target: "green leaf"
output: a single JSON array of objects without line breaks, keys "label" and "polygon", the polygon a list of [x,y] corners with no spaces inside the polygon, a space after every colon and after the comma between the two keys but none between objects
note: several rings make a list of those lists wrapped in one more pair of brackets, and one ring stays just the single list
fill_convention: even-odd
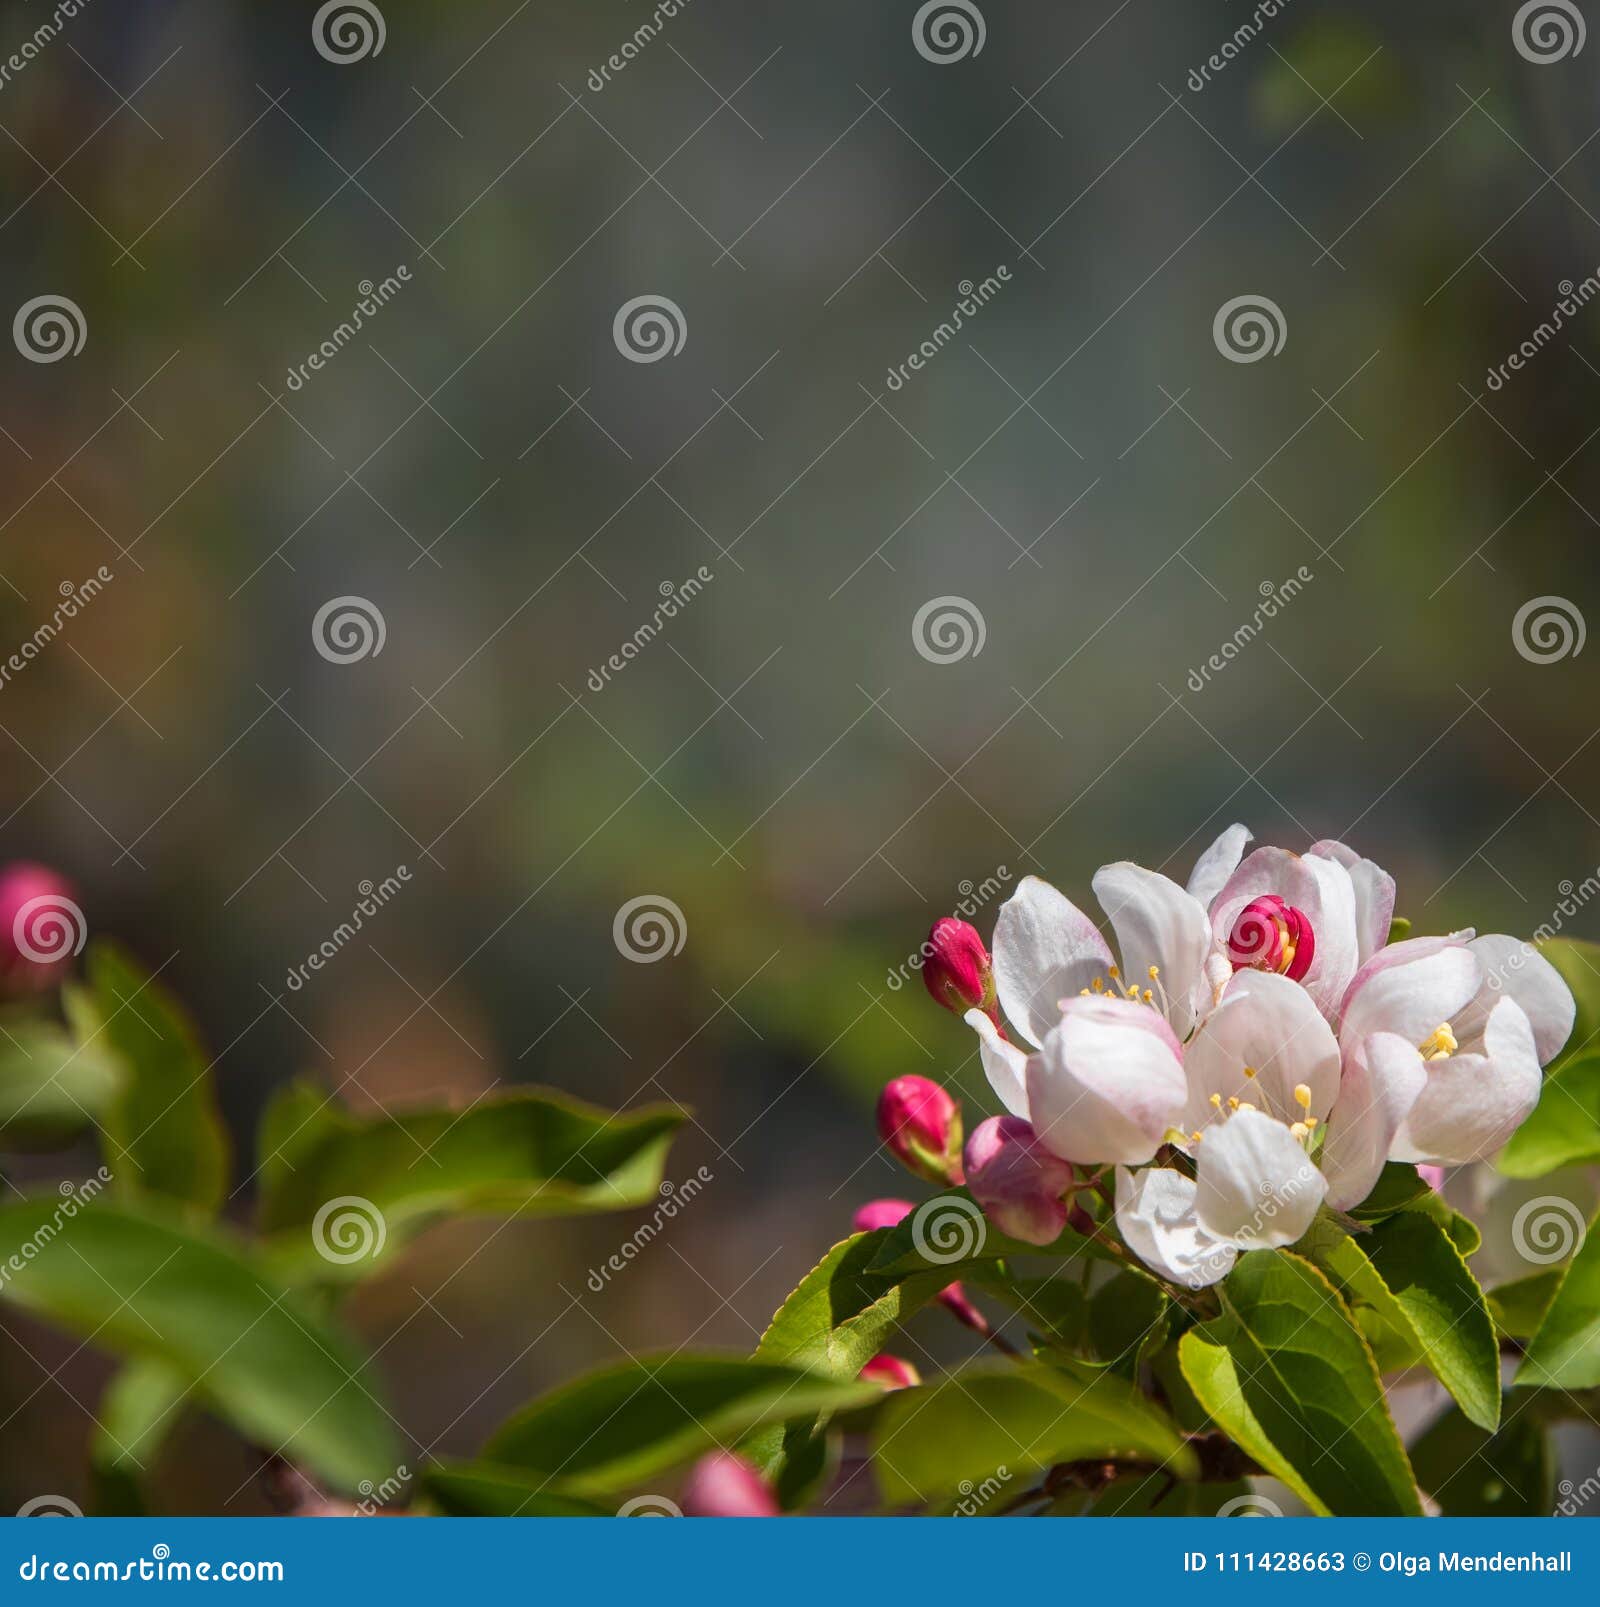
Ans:
[{"label": "green leaf", "polygon": [[459,1517],[610,1517],[615,1511],[566,1493],[545,1479],[526,1471],[482,1461],[449,1461],[430,1465],[423,1470],[420,1483],[444,1514]]},{"label": "green leaf", "polygon": [[148,1514],[142,1488],[162,1447],[181,1419],[183,1402],[191,1383],[183,1371],[162,1358],[133,1359],[112,1377],[101,1398],[90,1451],[94,1511],[99,1516],[143,1516]]},{"label": "green leaf", "polygon": [[1173,1303],[1163,1290],[1151,1280],[1129,1273],[1118,1273],[1101,1286],[1091,1298],[1088,1309],[1087,1334],[1095,1359],[1132,1379],[1141,1361],[1165,1342]]},{"label": "green leaf", "polygon": [[100,1119],[120,1088],[119,1066],[95,1045],[78,1046],[58,1025],[38,1020],[15,1020],[0,1027],[0,1147],[26,1150],[58,1148],[71,1141],[85,1126]]},{"label": "green leaf", "polygon": [[1306,1260],[1283,1251],[1254,1251],[1241,1257],[1222,1289],[1224,1316],[1185,1334],[1179,1349],[1185,1376],[1211,1417],[1266,1469],[1289,1485],[1316,1511],[1341,1515],[1420,1515],[1421,1507],[1403,1447],[1390,1416],[1372,1354],[1331,1283]]},{"label": "green leaf", "polygon": [[1432,1192],[1428,1183],[1420,1176],[1414,1164],[1390,1162],[1384,1166],[1377,1183],[1364,1201],[1348,1213],[1358,1221],[1379,1220],[1424,1198]]},{"label": "green leaf", "polygon": [[1520,1341],[1530,1339],[1537,1331],[1560,1283],[1564,1268],[1552,1267],[1485,1291],[1486,1298],[1498,1331],[1508,1338]]},{"label": "green leaf", "polygon": [[873,1460],[884,1499],[894,1505],[934,1503],[960,1490],[963,1480],[976,1484],[993,1475],[1014,1478],[1067,1460],[1122,1460],[1166,1469],[1182,1479],[1198,1474],[1197,1458],[1168,1416],[1125,1381],[1104,1371],[1063,1362],[996,1369],[969,1369],[926,1388],[890,1394],[877,1418],[873,1434]]},{"label": "green leaf", "polygon": [[229,1139],[216,1104],[208,1059],[188,1018],[170,994],[117,946],[102,941],[91,946],[87,966],[89,988],[69,988],[64,996],[69,1018],[81,1045],[116,1061],[123,1071],[123,1087],[102,1118],[107,1159],[120,1191],[128,1196],[155,1194],[213,1215],[223,1199],[229,1167]]},{"label": "green leaf", "polygon": [[[665,1153],[686,1112],[658,1104],[620,1115],[546,1092],[519,1090],[483,1100],[464,1113],[435,1109],[359,1118],[329,1107],[314,1114],[304,1093],[274,1113],[284,1167],[269,1169],[259,1205],[259,1224],[273,1261],[287,1277],[360,1278],[440,1217],[466,1212],[555,1217],[658,1205],[658,1230],[692,1197],[687,1183],[676,1197],[660,1190]],[[347,1202],[363,1232],[345,1245],[337,1236],[338,1211],[318,1230],[319,1213],[335,1200]]]},{"label": "green leaf", "polygon": [[582,1496],[617,1491],[717,1445],[728,1444],[755,1427],[863,1405],[879,1400],[883,1392],[873,1383],[831,1378],[813,1371],[754,1358],[680,1353],[634,1360],[590,1374],[533,1402],[500,1428],[485,1447],[485,1459],[560,1480],[565,1489]]},{"label": "green leaf", "polygon": [[1556,1065],[1545,1078],[1538,1104],[1498,1157],[1497,1170],[1512,1178],[1537,1178],[1566,1165],[1600,1158],[1600,1051],[1591,1049]]},{"label": "green leaf", "polygon": [[139,1212],[96,1199],[64,1220],[67,1203],[40,1198],[0,1210],[0,1295],[124,1357],[165,1361],[189,1382],[197,1398],[212,1406],[248,1439],[303,1464],[337,1487],[352,1490],[364,1479],[381,1482],[397,1465],[390,1421],[349,1342],[272,1281],[222,1230],[184,1225],[148,1207]]},{"label": "green leaf", "polygon": [[[1579,1390],[1600,1386],[1600,1234],[1595,1231],[1600,1216],[1582,1234],[1578,1249],[1567,1264],[1553,1298],[1515,1376],[1514,1385]],[[1557,1202],[1532,1202],[1522,1210],[1528,1211],[1531,1205],[1546,1204],[1553,1213],[1558,1205],[1572,1209],[1565,1200]]]},{"label": "green leaf", "polygon": [[1081,1354],[1088,1344],[1089,1298],[1082,1285],[1063,1275],[1041,1278],[1022,1278],[1010,1276],[1008,1270],[1002,1267],[979,1271],[975,1279],[984,1288],[1005,1302],[1025,1318],[1038,1338],[1063,1347],[1075,1354]]},{"label": "green leaf", "polygon": [[970,1269],[1017,1256],[1059,1257],[1086,1254],[1122,1267],[1123,1263],[1104,1247],[1066,1227],[1054,1243],[1043,1247],[1010,1238],[993,1228],[966,1188],[949,1190],[925,1202],[896,1226],[886,1230],[872,1270],[889,1275],[941,1269],[946,1282],[963,1277]]},{"label": "green leaf", "polygon": [[1437,1502],[1446,1517],[1549,1517],[1554,1511],[1555,1469],[1548,1432],[1533,1413],[1512,1411],[1501,1430],[1492,1434],[1467,1420],[1459,1410],[1449,1410],[1429,1428],[1412,1447],[1411,1459],[1420,1485]]},{"label": "green leaf", "polygon": [[280,1086],[269,1099],[261,1115],[257,1133],[255,1178],[259,1197],[275,1194],[283,1187],[296,1169],[297,1162],[333,1133],[344,1131],[347,1124],[340,1101],[309,1078],[300,1077]]}]

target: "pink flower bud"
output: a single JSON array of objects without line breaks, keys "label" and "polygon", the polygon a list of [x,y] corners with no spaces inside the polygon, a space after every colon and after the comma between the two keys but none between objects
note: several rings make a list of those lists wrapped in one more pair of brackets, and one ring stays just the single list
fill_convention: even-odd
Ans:
[{"label": "pink flower bud", "polygon": [[779,1515],[780,1509],[769,1487],[752,1466],[731,1452],[718,1451],[702,1457],[693,1466],[681,1494],[681,1504],[684,1515],[692,1517],[767,1517]]},{"label": "pink flower bud", "polygon": [[977,930],[966,922],[952,916],[936,921],[924,946],[923,980],[932,999],[958,1016],[975,1007],[983,1010],[999,1025],[996,1003],[996,992],[990,956]]},{"label": "pink flower bud", "polygon": [[[854,1232],[867,1232],[898,1225],[914,1208],[911,1202],[897,1199],[881,1199],[866,1203],[856,1211],[853,1221]],[[966,1295],[959,1282],[952,1282],[935,1298],[961,1322],[981,1334],[989,1333],[989,1322]]]},{"label": "pink flower bud", "polygon": [[82,911],[72,898],[72,886],[45,865],[18,861],[0,870],[0,985],[8,992],[40,991],[53,985],[81,947],[85,935]]},{"label": "pink flower bud", "polygon": [[1068,1209],[1062,1198],[1076,1180],[1075,1167],[1055,1156],[1039,1142],[1030,1123],[1020,1118],[1010,1116],[989,1118],[975,1130],[967,1147],[967,1182],[971,1192],[995,1227],[1010,1237],[1041,1246],[1055,1242],[1068,1221]]},{"label": "pink flower bud", "polygon": [[1259,969],[1286,975],[1291,981],[1299,981],[1307,974],[1315,953],[1314,933],[1310,921],[1303,912],[1276,895],[1264,895],[1251,901],[1240,912],[1230,932],[1227,945],[1230,959],[1236,967]]},{"label": "pink flower bud", "polygon": [[959,1184],[962,1179],[961,1156],[962,1124],[959,1106],[942,1087],[922,1076],[900,1077],[886,1085],[879,1099],[876,1115],[878,1135],[893,1154],[915,1174],[936,1184]]},{"label": "pink flower bud", "polygon": [[858,1376],[863,1380],[876,1383],[886,1391],[890,1391],[918,1386],[921,1382],[919,1373],[911,1363],[887,1353],[879,1353],[863,1366]]}]

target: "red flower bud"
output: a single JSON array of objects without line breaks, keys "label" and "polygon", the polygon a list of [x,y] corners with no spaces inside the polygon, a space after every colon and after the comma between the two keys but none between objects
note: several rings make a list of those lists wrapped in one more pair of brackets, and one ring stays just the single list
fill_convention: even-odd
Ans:
[{"label": "red flower bud", "polygon": [[1303,912],[1276,895],[1269,894],[1254,899],[1241,910],[1228,936],[1228,956],[1236,967],[1259,969],[1286,975],[1291,981],[1300,981],[1307,973],[1315,954],[1314,933],[1310,921]]},{"label": "red flower bud", "polygon": [[71,885],[46,866],[19,861],[0,870],[0,985],[8,992],[40,991],[53,985],[84,943],[85,930],[83,913],[73,899]]},{"label": "red flower bud", "polygon": [[961,1150],[963,1129],[959,1106],[942,1087],[922,1076],[899,1077],[885,1086],[878,1102],[876,1116],[878,1134],[890,1151],[918,1176],[937,1184],[958,1184],[962,1181]]},{"label": "red flower bud", "polygon": [[989,954],[976,928],[953,916],[935,921],[923,950],[922,978],[933,1001],[961,1016],[972,1007],[984,1010],[999,1026],[994,978]]},{"label": "red flower bud", "polygon": [[890,1391],[918,1386],[921,1382],[920,1375],[911,1363],[887,1353],[879,1353],[862,1367],[858,1376],[863,1380],[877,1383],[886,1391]]},{"label": "red flower bud", "polygon": [[683,1514],[692,1517],[766,1517],[779,1515],[780,1509],[769,1487],[753,1467],[732,1452],[718,1451],[700,1458],[691,1470],[681,1496]]},{"label": "red flower bud", "polygon": [[1073,1166],[1055,1156],[1038,1141],[1031,1125],[1020,1118],[1010,1116],[989,1118],[976,1129],[967,1147],[968,1187],[990,1221],[1007,1236],[1042,1246],[1056,1241],[1068,1220],[1068,1209],[1062,1197],[1077,1179]]}]

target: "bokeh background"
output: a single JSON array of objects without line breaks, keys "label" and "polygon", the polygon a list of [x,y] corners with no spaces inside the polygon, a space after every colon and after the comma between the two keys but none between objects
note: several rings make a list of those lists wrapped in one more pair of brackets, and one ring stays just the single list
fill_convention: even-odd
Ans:
[{"label": "bokeh background", "polygon": [[[1497,390],[1486,378],[1600,262],[1600,46],[1539,65],[1515,49],[1511,3],[1286,3],[1210,82],[1189,77],[1252,16],[1243,0],[982,0],[982,51],[942,63],[915,48],[913,3],[686,1],[619,73],[590,77],[653,17],[646,0],[382,0],[382,52],[338,64],[313,47],[313,5],[95,0],[0,88],[0,311],[55,293],[83,310],[84,350],[50,365],[0,353],[0,648],[10,651],[102,564],[115,581],[0,693],[0,853],[62,866],[96,929],[127,940],[203,1022],[245,1180],[262,1102],[302,1070],[369,1110],[537,1081],[612,1106],[672,1098],[695,1112],[668,1174],[715,1179],[647,1253],[597,1295],[585,1281],[635,1223],[459,1223],[434,1232],[353,1308],[415,1453],[466,1453],[530,1394],[601,1360],[688,1343],[744,1347],[865,1198],[909,1190],[875,1146],[870,1105],[885,1079],[916,1071],[963,1087],[972,1121],[990,1110],[968,1034],[897,973],[937,914],[1032,871],[1084,898],[1096,865],[1128,856],[1178,876],[1233,818],[1286,847],[1340,835],[1394,871],[1415,928],[1532,931],[1600,862],[1594,652],[1531,662],[1512,628],[1530,598],[1561,598],[1576,630],[1600,598],[1600,305],[1587,309]],[[0,1385],[0,1501],[81,1487],[89,1417],[109,1364],[8,1313]],[[172,1509],[257,1509],[245,1450],[202,1418],[168,1450],[161,1479]],[[1271,299],[1286,337],[1275,356],[1231,362],[1212,335],[1217,309],[1241,294]],[[340,957],[298,991],[285,978],[377,882],[405,865],[412,880]],[[315,650],[317,610],[349,595],[382,613],[383,652],[343,665]],[[682,951],[646,965],[619,952],[613,918],[643,894],[682,910]],[[613,340],[618,308],[648,294],[680,309],[683,349],[636,363]],[[982,622],[982,649],[941,663],[917,649],[918,609],[951,596]],[[287,374],[400,265],[411,279],[323,371],[291,390]],[[701,565],[715,579],[598,691],[589,677]],[[891,390],[887,376],[1002,265],[1010,279],[925,368]],[[1198,691],[1194,672],[1303,564],[1315,579]],[[0,56],[50,18],[34,0],[0,5]],[[914,1329],[922,1366],[971,1348],[930,1313]],[[10,1166],[20,1187],[58,1172],[44,1160]]]}]

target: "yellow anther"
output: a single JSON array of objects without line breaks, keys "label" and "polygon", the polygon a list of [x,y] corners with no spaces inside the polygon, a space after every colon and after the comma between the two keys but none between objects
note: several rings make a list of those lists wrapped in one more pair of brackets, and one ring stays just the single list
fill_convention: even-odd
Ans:
[{"label": "yellow anther", "polygon": [[1119,968],[1114,965],[1108,967],[1107,974],[1112,980],[1118,980],[1120,976]]},{"label": "yellow anther", "polygon": [[1297,1121],[1290,1126],[1291,1137],[1302,1142],[1309,1136],[1310,1129],[1305,1122]]},{"label": "yellow anther", "polygon": [[1091,987],[1093,992],[1097,994],[1104,991],[1104,985],[1102,979],[1097,977],[1092,980]]},{"label": "yellow anther", "polygon": [[1148,969],[1148,975],[1153,980],[1158,980],[1160,973],[1159,965],[1151,964]]},{"label": "yellow anther", "polygon": [[1203,1135],[1198,1129],[1191,1134],[1190,1143],[1197,1144],[1201,1142]]},{"label": "yellow anther", "polygon": [[1143,1000],[1146,1004],[1153,1004],[1154,1000],[1153,990],[1147,988],[1143,992],[1142,996]]},{"label": "yellow anther", "polygon": [[1219,1093],[1215,1092],[1211,1094],[1209,1101],[1212,1107],[1220,1110],[1222,1103],[1222,1097]]},{"label": "yellow anther", "polygon": [[1246,1065],[1243,1069],[1243,1074],[1246,1078],[1253,1079],[1258,1075],[1256,1068]]},{"label": "yellow anther", "polygon": [[1433,1033],[1419,1045],[1419,1050],[1424,1060],[1433,1061],[1447,1058],[1456,1052],[1459,1046],[1449,1022],[1445,1022],[1435,1029]]},{"label": "yellow anther", "polygon": [[1226,1102],[1230,1111],[1235,1111],[1240,1108],[1241,1101],[1235,1096],[1230,1096]]},{"label": "yellow anther", "polygon": [[1091,996],[1091,990],[1086,987],[1081,989],[1080,990],[1080,996],[1088,997]]},{"label": "yellow anther", "polygon": [[1312,1096],[1308,1084],[1297,1084],[1293,1091],[1295,1102],[1304,1110],[1309,1110]]},{"label": "yellow anther", "polygon": [[1314,1130],[1319,1123],[1319,1118],[1308,1115],[1305,1119],[1304,1124],[1308,1130]]},{"label": "yellow anther", "polygon": [[1182,1145],[1190,1141],[1182,1131],[1174,1127],[1169,1127],[1163,1135],[1163,1143]]}]

